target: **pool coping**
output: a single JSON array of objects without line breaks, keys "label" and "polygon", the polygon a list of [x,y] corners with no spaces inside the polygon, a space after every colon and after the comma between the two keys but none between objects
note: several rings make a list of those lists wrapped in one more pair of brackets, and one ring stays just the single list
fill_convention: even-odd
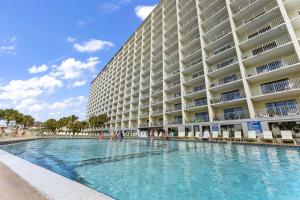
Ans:
[{"label": "pool coping", "polygon": [[51,200],[64,200],[66,199],[71,200],[75,200],[79,199],[84,200],[112,200],[113,198],[106,195],[90,188],[77,182],[70,179],[64,177],[56,173],[39,166],[32,163],[0,149],[0,161],[3,163],[23,179],[47,198]]}]

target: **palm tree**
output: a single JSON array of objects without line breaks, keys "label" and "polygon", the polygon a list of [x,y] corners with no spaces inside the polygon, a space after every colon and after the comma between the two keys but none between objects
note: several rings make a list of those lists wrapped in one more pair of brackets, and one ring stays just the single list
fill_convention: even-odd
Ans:
[{"label": "palm tree", "polygon": [[58,127],[58,123],[57,120],[53,119],[49,119],[44,123],[44,127],[48,130],[52,132],[54,134],[55,134]]}]

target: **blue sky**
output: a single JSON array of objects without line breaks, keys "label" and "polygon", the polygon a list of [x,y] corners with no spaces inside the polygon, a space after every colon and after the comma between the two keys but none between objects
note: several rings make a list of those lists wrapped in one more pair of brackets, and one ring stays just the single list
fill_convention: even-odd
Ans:
[{"label": "blue sky", "polygon": [[1,0],[0,5],[0,108],[14,108],[26,114],[31,114],[38,120],[44,120],[50,118],[57,118],[71,114],[75,114],[83,119],[85,115],[89,86],[92,80],[131,35],[147,15],[160,0],[90,0],[86,1],[76,0]]}]

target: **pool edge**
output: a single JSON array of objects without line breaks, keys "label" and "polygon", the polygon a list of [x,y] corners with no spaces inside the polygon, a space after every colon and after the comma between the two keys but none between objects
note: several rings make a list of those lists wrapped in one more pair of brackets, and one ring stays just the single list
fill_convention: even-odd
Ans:
[{"label": "pool edge", "polygon": [[3,163],[23,179],[29,184],[36,189],[47,198],[55,200],[62,199],[75,200],[79,199],[94,200],[112,200],[113,198],[99,192],[79,183],[62,176],[56,173],[39,166],[32,163],[0,149],[0,161]]}]

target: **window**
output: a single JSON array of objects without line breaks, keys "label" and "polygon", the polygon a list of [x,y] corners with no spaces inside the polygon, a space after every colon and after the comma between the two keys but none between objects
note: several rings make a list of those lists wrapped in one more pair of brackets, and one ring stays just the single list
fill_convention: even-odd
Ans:
[{"label": "window", "polygon": [[282,79],[280,80],[266,83],[261,85],[261,91],[263,94],[267,94],[277,92],[283,91],[290,90],[290,86],[289,81],[288,79]]},{"label": "window", "polygon": [[276,60],[278,61],[274,61],[270,63],[262,65],[257,67],[256,70],[257,74],[265,73],[266,72],[275,70],[281,67],[282,65],[283,67],[283,63],[282,60]]},{"label": "window", "polygon": [[227,76],[221,79],[219,79],[219,83],[220,85],[224,84],[237,80],[237,75],[236,74],[232,74],[232,75]]},{"label": "window", "polygon": [[205,89],[205,86],[203,85],[198,85],[194,87],[193,90],[195,92],[197,92]]},{"label": "window", "polygon": [[265,32],[271,29],[271,26],[269,25],[265,27],[256,32],[249,35],[248,38],[249,39],[253,38],[260,34]]},{"label": "window", "polygon": [[230,48],[231,48],[231,44],[229,43],[230,44],[225,44],[225,45],[219,48],[214,51],[214,54],[217,55],[225,51]]},{"label": "window", "polygon": [[238,99],[242,98],[241,97],[240,92],[239,90],[236,90],[228,92],[224,93],[221,93],[221,101],[224,102],[233,100]]},{"label": "window", "polygon": [[182,120],[183,122],[182,117],[183,116],[175,116],[175,120],[178,124],[182,124]]},{"label": "window", "polygon": [[234,61],[234,59],[232,58],[222,63],[218,64],[217,65],[217,69],[220,69],[229,65],[233,63]]},{"label": "window", "polygon": [[181,103],[177,104],[174,105],[176,111],[177,110],[181,110],[182,108],[182,107]]},{"label": "window", "polygon": [[209,121],[209,116],[208,112],[198,112],[200,113],[195,113],[195,122],[204,122],[202,121],[206,122]]},{"label": "window", "polygon": [[253,50],[252,49],[252,54],[255,55],[261,54],[262,53],[266,51],[274,48],[278,46],[277,45],[275,41],[273,41],[260,47]]},{"label": "window", "polygon": [[297,102],[295,99],[291,100],[282,101],[267,103],[266,106],[267,114],[272,117],[273,116],[284,116],[298,114],[299,112],[299,110]]},{"label": "window", "polygon": [[207,105],[207,99],[206,98],[202,98],[200,99],[196,99],[194,100],[195,106],[200,106]]},{"label": "window", "polygon": [[235,107],[237,108],[232,108],[224,109],[224,119],[226,120],[230,120],[241,119],[245,118],[245,115],[242,107]]}]

